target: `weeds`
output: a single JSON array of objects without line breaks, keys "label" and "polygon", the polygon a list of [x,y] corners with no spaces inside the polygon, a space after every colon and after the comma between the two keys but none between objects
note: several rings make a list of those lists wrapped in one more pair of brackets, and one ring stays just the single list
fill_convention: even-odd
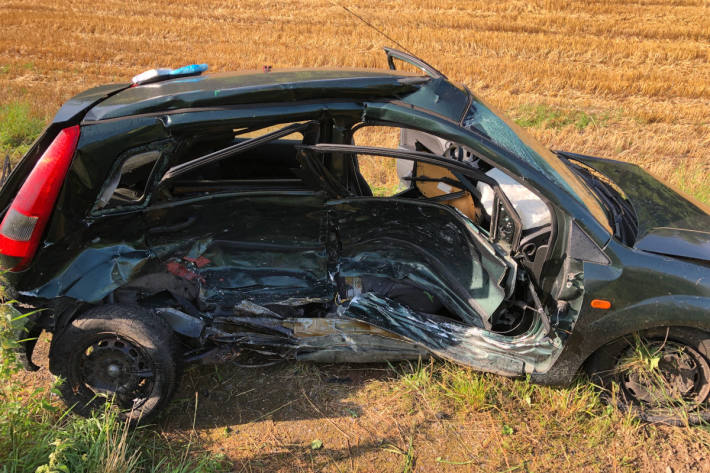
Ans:
[{"label": "weeds", "polygon": [[413,444],[413,439],[411,436],[409,439],[408,446],[406,450],[401,449],[396,446],[391,444],[387,444],[382,447],[382,450],[388,452],[396,454],[404,457],[402,461],[401,470],[402,473],[411,473],[415,465],[416,459]]},{"label": "weeds", "polygon": [[39,135],[45,126],[44,120],[36,117],[31,113],[30,107],[27,103],[14,101],[5,105],[0,106],[0,122],[2,125],[0,128],[0,154],[10,154],[12,158],[17,158],[26,153],[30,146]]},{"label": "weeds", "polygon": [[[619,385],[613,385],[607,395],[583,376],[569,388],[558,388],[535,385],[528,378],[512,379],[471,371],[463,367],[446,362],[418,362],[393,367],[405,406],[415,406],[413,411],[410,407],[408,415],[430,415],[459,432],[460,421],[474,422],[474,428],[497,446],[496,455],[508,462],[490,469],[519,467],[514,465],[533,465],[566,464],[573,468],[584,469],[611,461],[619,471],[635,471],[649,449],[665,448],[653,442],[667,434],[658,430],[656,426],[642,423],[634,412],[617,407],[620,394]],[[706,434],[703,425],[672,434],[682,441],[707,446],[710,439]],[[465,458],[476,458],[477,463],[483,462],[482,457],[467,451],[438,456],[435,463],[463,464],[473,461]],[[652,350],[647,353],[637,352],[644,367],[655,366],[657,354]],[[599,456],[614,450],[615,457],[604,460]],[[594,460],[581,452],[593,452]],[[620,444],[625,445],[617,453]]]},{"label": "weeds", "polygon": [[49,444],[52,448],[47,457],[47,462],[37,467],[36,473],[52,473],[62,471],[81,472],[129,473],[138,470],[142,459],[140,448],[136,448],[137,441],[134,432],[130,432],[128,423],[120,420],[116,411],[107,403],[104,411],[87,419],[72,419],[62,424],[57,423],[57,428],[52,436],[53,440]]},{"label": "weeds", "polygon": [[591,125],[598,127],[605,126],[609,119],[608,115],[599,116],[582,111],[574,110],[567,110],[551,107],[544,105],[526,105],[521,107],[513,113],[514,119],[519,125],[525,127],[558,129],[573,125],[577,130],[581,131]]}]

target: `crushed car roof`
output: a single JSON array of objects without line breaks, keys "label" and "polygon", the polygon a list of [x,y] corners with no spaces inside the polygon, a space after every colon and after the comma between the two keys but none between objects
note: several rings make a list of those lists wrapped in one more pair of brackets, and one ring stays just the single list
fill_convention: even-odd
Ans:
[{"label": "crushed car roof", "polygon": [[136,115],[194,108],[208,108],[247,104],[296,101],[313,99],[340,98],[370,99],[384,97],[397,99],[417,91],[422,85],[432,81],[430,77],[401,71],[340,69],[336,70],[322,69],[296,69],[261,72],[222,73],[175,79],[152,84],[129,87],[99,103],[85,117],[86,121],[102,120]]}]

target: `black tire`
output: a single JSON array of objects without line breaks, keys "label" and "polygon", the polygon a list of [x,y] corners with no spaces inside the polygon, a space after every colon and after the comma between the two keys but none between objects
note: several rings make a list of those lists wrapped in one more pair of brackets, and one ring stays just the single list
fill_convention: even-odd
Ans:
[{"label": "black tire", "polygon": [[90,309],[75,319],[62,331],[54,336],[50,348],[50,372],[64,379],[59,388],[65,403],[80,415],[87,416],[104,405],[107,399],[112,400],[114,406],[120,407],[121,417],[135,424],[150,418],[168,403],[179,380],[180,370],[176,338],[171,328],[160,316],[132,306],[106,305]]},{"label": "black tire", "polygon": [[[617,402],[623,410],[632,410],[646,421],[675,425],[694,424],[710,420],[710,334],[699,330],[685,327],[672,327],[670,328],[656,328],[623,337],[600,348],[588,361],[587,370],[593,381],[608,389],[616,382],[619,387]],[[667,388],[663,388],[663,402],[657,400],[662,396],[654,396],[655,386],[646,384],[625,362],[630,351],[637,349],[639,339],[659,359],[657,369],[662,383],[667,383]]]}]

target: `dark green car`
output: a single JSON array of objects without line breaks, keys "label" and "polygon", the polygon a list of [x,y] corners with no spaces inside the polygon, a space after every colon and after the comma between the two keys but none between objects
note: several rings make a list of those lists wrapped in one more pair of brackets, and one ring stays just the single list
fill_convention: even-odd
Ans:
[{"label": "dark green car", "polygon": [[[170,399],[184,363],[254,356],[328,362],[371,362],[437,356],[480,370],[556,385],[569,384],[582,369],[620,385],[620,399],[657,419],[681,405],[691,408],[692,420],[704,417],[710,386],[710,213],[632,164],[545,149],[466,89],[456,85],[423,61],[402,52],[386,49],[390,70],[301,70],[209,75],[139,76],[134,84],[109,85],[89,90],[69,100],[8,179],[0,194],[0,251],[8,289],[22,311],[44,309],[27,318],[22,338],[35,338],[42,330],[51,331],[50,370],[66,379],[61,389],[67,403],[86,415],[107,393],[134,418],[154,414]],[[23,343],[25,365],[32,370],[33,341]],[[664,402],[658,402],[659,379],[665,390]],[[419,72],[397,71],[395,61]]]}]

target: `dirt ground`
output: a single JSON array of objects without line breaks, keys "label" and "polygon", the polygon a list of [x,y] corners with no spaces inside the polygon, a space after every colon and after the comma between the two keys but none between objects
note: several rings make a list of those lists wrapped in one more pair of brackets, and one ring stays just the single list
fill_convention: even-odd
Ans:
[{"label": "dirt ground", "polygon": [[[402,381],[414,370],[412,364],[327,365],[293,362],[258,368],[204,365],[187,368],[174,400],[150,428],[168,445],[194,444],[193,452],[206,451],[225,456],[226,471],[243,472],[534,472],[710,472],[710,435],[693,429],[645,425],[612,417],[608,423],[579,422],[580,411],[569,407],[564,413],[558,410],[559,399],[578,397],[574,390],[540,388],[551,393],[552,408],[541,398],[522,408],[502,393],[489,408],[477,410],[440,402]],[[40,372],[19,374],[28,386],[49,386],[52,378],[47,369],[48,336],[43,336],[37,347],[35,361],[43,367]],[[487,383],[501,383],[503,392],[508,380],[491,375]]]}]

